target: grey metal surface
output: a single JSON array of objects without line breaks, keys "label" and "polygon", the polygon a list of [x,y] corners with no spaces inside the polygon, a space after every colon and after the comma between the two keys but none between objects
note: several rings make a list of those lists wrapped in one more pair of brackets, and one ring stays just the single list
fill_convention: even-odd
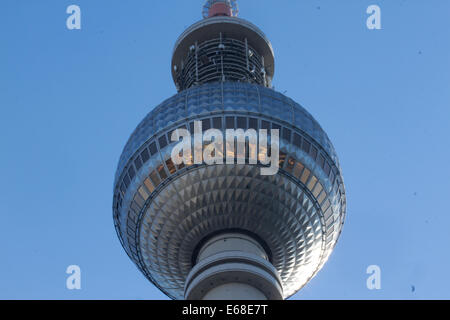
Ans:
[{"label": "grey metal surface", "polygon": [[[218,230],[235,229],[247,230],[257,235],[267,243],[272,254],[271,261],[282,279],[284,298],[289,297],[305,285],[321,268],[332,252],[341,231],[345,215],[345,191],[337,157],[333,147],[327,136],[312,116],[296,103],[283,95],[265,87],[241,83],[212,83],[186,90],[165,101],[148,115],[132,134],[121,157],[115,178],[114,220],[119,237],[127,253],[146,277],[170,297],[182,300],[186,278],[193,266],[192,256],[196,246],[203,239]],[[198,165],[181,168],[170,166],[170,151],[174,144],[161,143],[161,137],[180,126],[188,127],[195,118],[210,121],[213,117],[220,118],[224,126],[227,117],[235,117],[236,125],[240,119],[256,119],[259,127],[266,121],[291,131],[289,138],[280,140],[280,151],[284,156],[280,171],[274,176],[261,176],[257,165]],[[145,151],[151,154],[146,161],[142,161]],[[294,135],[301,138],[302,144],[297,144]],[[158,181],[152,184],[154,176],[159,173]]]}]

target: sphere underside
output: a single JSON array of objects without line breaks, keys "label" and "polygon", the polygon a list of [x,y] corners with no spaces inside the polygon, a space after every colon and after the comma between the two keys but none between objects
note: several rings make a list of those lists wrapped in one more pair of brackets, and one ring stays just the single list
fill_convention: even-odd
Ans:
[{"label": "sphere underside", "polygon": [[153,278],[165,292],[178,299],[182,298],[186,278],[192,267],[192,257],[197,246],[208,235],[223,230],[241,229],[254,233],[265,242],[271,253],[271,261],[280,274],[286,296],[292,295],[314,275],[325,254],[326,230],[325,223],[320,213],[320,207],[305,187],[286,175],[262,176],[258,167],[250,165],[212,165],[193,169],[175,179],[153,198],[149,206],[140,218],[142,222],[139,240],[143,263]]},{"label": "sphere underside", "polygon": [[[206,238],[219,231],[240,229],[256,235],[270,252],[271,262],[278,272],[283,283],[284,297],[289,297],[306,284],[321,268],[332,251],[340,234],[345,215],[345,191],[336,154],[327,136],[310,114],[290,99],[270,89],[244,83],[214,83],[188,89],[167,100],[148,115],[131,136],[121,157],[116,175],[114,203],[114,221],[121,242],[127,253],[146,277],[171,298],[182,299],[186,277],[193,266],[193,256],[198,245]],[[280,169],[275,176],[262,176],[258,165],[245,164],[215,165],[175,165],[171,160],[171,151],[174,145],[168,138],[173,130],[183,127],[189,130],[195,120],[202,121],[205,129],[214,128],[221,130],[232,127],[245,129],[280,128]]]}]

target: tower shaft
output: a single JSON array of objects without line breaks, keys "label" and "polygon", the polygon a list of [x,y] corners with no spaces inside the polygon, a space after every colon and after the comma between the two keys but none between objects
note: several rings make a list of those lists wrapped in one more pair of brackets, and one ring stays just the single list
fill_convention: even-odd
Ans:
[{"label": "tower shaft", "polygon": [[202,245],[196,259],[196,264],[187,277],[185,288],[185,299],[190,300],[281,300],[283,296],[282,284],[277,271],[269,261],[268,255],[258,241],[249,236],[237,232],[220,234],[211,238]]}]

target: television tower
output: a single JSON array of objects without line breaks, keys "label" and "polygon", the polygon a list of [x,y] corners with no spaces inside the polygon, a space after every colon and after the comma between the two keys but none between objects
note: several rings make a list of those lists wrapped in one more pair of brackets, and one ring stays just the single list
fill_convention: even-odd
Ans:
[{"label": "television tower", "polygon": [[[249,22],[238,17],[238,7],[235,0],[208,0],[203,8],[203,19],[186,29],[176,42],[172,58],[171,71],[178,93],[165,101],[148,114],[131,135],[120,158],[114,184],[113,214],[115,227],[122,245],[129,256],[145,276],[166,295],[174,299],[287,299],[303,287],[324,265],[335,246],[344,222],[346,207],[345,189],[337,155],[327,135],[313,117],[295,101],[272,89],[275,66],[274,53],[270,42],[261,30]],[[202,132],[214,128],[224,133],[231,129],[279,132],[279,169],[275,175],[262,175],[260,170],[263,165],[238,162],[209,164],[192,162],[177,164],[172,157],[172,151],[178,141],[171,141],[172,132],[183,128],[194,135],[200,122]],[[247,156],[252,143],[247,140]],[[230,156],[228,148],[223,157]]]}]

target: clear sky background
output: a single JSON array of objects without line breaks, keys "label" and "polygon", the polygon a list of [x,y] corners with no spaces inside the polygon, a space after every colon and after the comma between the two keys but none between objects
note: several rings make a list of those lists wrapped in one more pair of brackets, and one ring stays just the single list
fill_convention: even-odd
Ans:
[{"label": "clear sky background", "polygon": [[[167,299],[137,269],[122,249],[113,226],[112,213],[113,179],[119,156],[130,134],[149,111],[176,92],[170,73],[170,60],[174,42],[184,29],[201,18],[202,1],[102,0],[1,0],[0,5],[0,234],[0,299]],[[328,133],[339,155],[347,191],[347,219],[336,249],[322,270],[294,299],[450,299],[450,186],[450,0],[295,0],[288,1],[240,0],[240,17],[251,21],[262,29],[272,41],[276,56],[275,90],[285,93],[308,109]],[[82,290],[66,290],[66,267],[73,264],[80,265],[82,273]],[[80,5],[82,12],[82,29],[70,31],[66,28],[66,8],[72,4]],[[368,30],[366,8],[372,4],[380,5],[382,12],[382,30]],[[368,290],[366,269],[370,264],[381,267],[381,290]]]}]

